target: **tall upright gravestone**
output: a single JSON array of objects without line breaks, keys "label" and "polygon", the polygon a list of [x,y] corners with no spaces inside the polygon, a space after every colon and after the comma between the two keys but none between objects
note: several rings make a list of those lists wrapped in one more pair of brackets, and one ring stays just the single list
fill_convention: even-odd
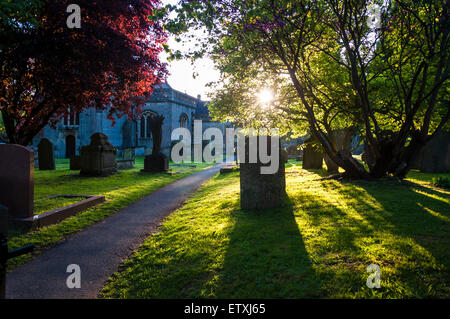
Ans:
[{"label": "tall upright gravestone", "polygon": [[153,146],[152,153],[146,156],[144,160],[144,167],[143,172],[164,172],[168,171],[169,167],[169,161],[168,157],[164,155],[161,151],[162,133],[162,125],[164,120],[164,116],[160,115],[152,115],[150,119],[150,127],[153,140]]},{"label": "tall upright gravestone", "polygon": [[[285,177],[285,158],[282,154],[280,145],[278,149],[279,154],[278,159],[278,170],[273,174],[261,174],[261,167],[271,165],[269,164],[263,164],[259,158],[259,152],[260,144],[259,137],[257,148],[258,158],[256,163],[249,163],[249,139],[246,137],[245,152],[246,160],[242,163],[240,163],[240,182],[241,208],[247,210],[257,210],[278,207],[283,203],[286,188]],[[268,144],[267,147],[269,153],[272,152],[269,138],[263,137],[262,141],[266,140]]]},{"label": "tall upright gravestone", "polygon": [[11,218],[25,218],[33,216],[34,198],[34,152],[24,146],[13,144],[0,144],[0,204],[7,207]]},{"label": "tall upright gravestone", "polygon": [[39,169],[42,170],[54,170],[55,168],[55,161],[54,156],[53,145],[47,138],[43,138],[40,142],[38,146],[38,157]]}]

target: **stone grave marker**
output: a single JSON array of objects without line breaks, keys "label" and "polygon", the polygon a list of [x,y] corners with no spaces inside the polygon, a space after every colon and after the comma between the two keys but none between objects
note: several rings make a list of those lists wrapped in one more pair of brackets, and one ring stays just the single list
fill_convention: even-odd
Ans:
[{"label": "stone grave marker", "polygon": [[134,167],[135,159],[135,149],[133,148],[127,148],[122,151],[122,156],[117,159],[117,163],[118,169],[129,169]]},{"label": "stone grave marker", "polygon": [[[269,166],[269,164],[262,164],[258,158],[257,163],[248,163],[249,155],[248,136],[246,139],[246,148],[245,153],[246,159],[245,163],[240,163],[240,183],[241,205],[241,209],[256,210],[278,207],[278,206],[282,205],[284,199],[286,186],[285,177],[285,160],[282,154],[280,144],[279,151],[279,168],[277,172],[273,174],[261,174],[261,166]],[[270,139],[267,139],[269,153],[270,151]],[[258,149],[259,147],[259,140],[258,142]]]},{"label": "stone grave marker", "polygon": [[117,151],[115,147],[108,141],[108,137],[102,133],[96,133],[91,136],[91,143],[82,147],[80,151],[81,161],[81,166],[80,175],[91,176],[106,176],[117,172],[117,164],[116,157]]},{"label": "stone grave marker", "polygon": [[450,173],[450,132],[441,131],[436,134],[423,148],[418,156],[418,166],[421,172],[428,173]]},{"label": "stone grave marker", "polygon": [[81,156],[77,155],[73,155],[75,156],[70,157],[70,170],[80,170],[81,168]]},{"label": "stone grave marker", "polygon": [[24,146],[13,144],[0,144],[0,204],[7,207],[11,218],[27,218],[33,216],[34,200],[34,152]]},{"label": "stone grave marker", "polygon": [[54,156],[53,145],[47,138],[43,138],[40,142],[38,146],[38,157],[39,169],[42,170],[54,170],[55,168],[55,161]]},{"label": "stone grave marker", "polygon": [[160,115],[152,115],[150,118],[150,128],[153,140],[152,154],[145,156],[144,163],[144,168],[141,172],[167,172],[169,169],[169,161],[168,157],[164,155],[161,151],[162,131],[162,127],[164,119],[164,116]]},{"label": "stone grave marker", "polygon": [[323,154],[321,149],[317,148],[316,143],[318,142],[314,139],[310,137],[309,139],[305,141],[305,146],[303,154],[303,160],[302,167],[305,169],[320,169],[322,168],[323,160]]}]

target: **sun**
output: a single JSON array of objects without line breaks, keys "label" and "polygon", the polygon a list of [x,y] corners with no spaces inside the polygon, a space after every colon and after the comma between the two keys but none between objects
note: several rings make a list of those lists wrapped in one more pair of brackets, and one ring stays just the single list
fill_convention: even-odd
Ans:
[{"label": "sun", "polygon": [[269,89],[262,89],[258,94],[258,98],[259,102],[263,105],[266,105],[270,103],[274,99],[273,92]]}]

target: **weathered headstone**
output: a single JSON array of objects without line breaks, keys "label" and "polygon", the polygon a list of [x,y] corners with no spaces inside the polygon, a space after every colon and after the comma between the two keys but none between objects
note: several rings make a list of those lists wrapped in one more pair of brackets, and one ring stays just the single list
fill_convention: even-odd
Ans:
[{"label": "weathered headstone", "polygon": [[125,122],[122,127],[122,146],[126,148],[131,148],[135,146],[136,144],[136,133],[135,135],[136,129],[136,123],[131,121],[125,121]]},{"label": "weathered headstone", "polygon": [[441,131],[436,134],[424,147],[418,156],[419,160],[419,164],[418,166],[421,172],[430,173],[450,173],[450,132]]},{"label": "weathered headstone", "polygon": [[108,137],[102,133],[96,133],[91,136],[91,143],[82,147],[80,151],[81,157],[81,168],[80,175],[95,176],[104,176],[112,174],[117,171],[116,155],[117,151],[115,147],[108,141]]},{"label": "weathered headstone", "polygon": [[[279,149],[280,154],[279,155],[278,171],[273,174],[261,174],[261,166],[269,166],[269,164],[262,164],[258,157],[257,163],[248,163],[249,155],[248,138],[246,138],[246,148],[245,153],[246,159],[245,163],[240,163],[240,183],[241,205],[241,209],[257,210],[277,207],[282,205],[284,199],[286,186],[285,177],[285,162],[281,153],[281,146]],[[270,139],[267,139],[269,153],[271,150],[270,143]],[[258,142],[258,149],[259,147],[259,140]]]},{"label": "weathered headstone", "polygon": [[122,156],[117,159],[117,163],[118,169],[129,169],[134,167],[135,159],[135,149],[133,148],[127,148],[122,151]]},{"label": "weathered headstone", "polygon": [[34,152],[24,146],[13,144],[0,144],[0,204],[8,207],[10,218],[25,218],[33,216],[34,198]]},{"label": "weathered headstone", "polygon": [[302,151],[301,148],[300,150],[298,145],[291,145],[287,147],[286,150],[288,154],[288,158],[293,159],[298,157],[302,155]]},{"label": "weathered headstone", "polygon": [[314,138],[309,138],[309,139],[305,141],[305,147],[303,151],[303,160],[302,167],[305,169],[321,169],[323,164],[323,155],[322,150],[317,146],[317,142]]},{"label": "weathered headstone", "polygon": [[54,170],[55,168],[55,161],[54,157],[53,144],[46,138],[42,138],[38,146],[38,155],[39,169],[42,170]]},{"label": "weathered headstone", "polygon": [[168,157],[161,153],[162,129],[162,125],[164,120],[164,116],[160,115],[152,115],[149,120],[153,141],[153,146],[152,153],[146,156],[144,160],[144,167],[143,172],[167,172],[169,168],[169,161]]},{"label": "weathered headstone", "polygon": [[75,155],[70,158],[70,170],[80,170],[81,168],[81,156]]}]

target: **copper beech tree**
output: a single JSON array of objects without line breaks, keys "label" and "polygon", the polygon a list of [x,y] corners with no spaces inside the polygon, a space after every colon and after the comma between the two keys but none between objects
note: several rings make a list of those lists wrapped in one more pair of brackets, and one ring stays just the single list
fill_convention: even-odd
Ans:
[{"label": "copper beech tree", "polygon": [[160,22],[149,18],[160,4],[158,0],[80,0],[76,2],[81,9],[81,28],[69,28],[67,21],[70,13],[65,12],[72,1],[60,0],[20,1],[26,5],[35,4],[26,17],[21,10],[6,10],[2,3],[1,40],[0,59],[1,69],[0,108],[7,142],[26,145],[48,124],[55,125],[70,109],[75,112],[79,112],[88,107],[103,109],[110,105],[108,116],[112,120],[125,114],[132,116],[139,111],[146,95],[152,92],[152,87],[166,78],[166,65],[160,61],[158,56],[166,39],[166,35]]}]

